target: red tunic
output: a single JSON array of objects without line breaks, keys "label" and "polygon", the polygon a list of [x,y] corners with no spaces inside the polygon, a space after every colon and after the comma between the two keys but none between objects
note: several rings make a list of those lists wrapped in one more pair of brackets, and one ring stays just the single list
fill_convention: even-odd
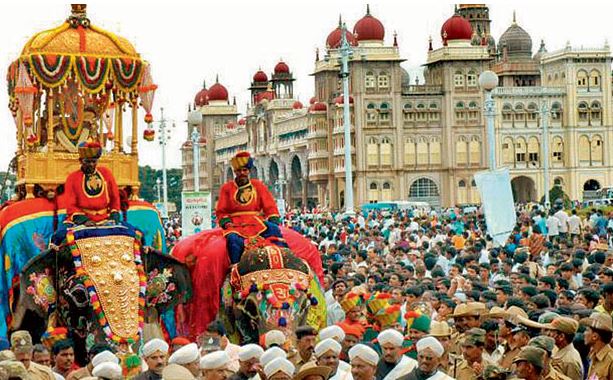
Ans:
[{"label": "red tunic", "polygon": [[66,205],[67,220],[73,221],[74,215],[84,215],[90,220],[96,223],[108,219],[111,212],[120,210],[120,200],[118,188],[112,173],[107,167],[97,166],[95,173],[86,181],[86,176],[81,170],[73,171],[67,178],[65,183]]},{"label": "red tunic", "polygon": [[274,199],[267,187],[260,181],[256,179],[250,179],[250,183],[239,188],[235,181],[231,181],[226,183],[221,187],[215,213],[221,227],[230,220],[234,226],[224,230],[224,236],[229,233],[234,232],[245,238],[250,238],[255,237],[262,233],[267,228],[263,221],[271,217],[279,217],[279,212]]}]

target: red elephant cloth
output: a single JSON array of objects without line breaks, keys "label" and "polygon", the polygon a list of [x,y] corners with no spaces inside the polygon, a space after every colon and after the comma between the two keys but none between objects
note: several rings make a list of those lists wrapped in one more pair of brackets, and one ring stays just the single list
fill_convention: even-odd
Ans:
[{"label": "red elephant cloth", "polygon": [[274,217],[279,217],[279,212],[275,200],[267,187],[260,181],[256,179],[250,179],[249,183],[243,186],[238,186],[234,180],[226,183],[221,187],[215,213],[221,227],[223,227],[226,223],[231,222],[233,226],[224,230],[224,235],[232,232],[236,233],[244,238],[250,238],[258,236],[268,228],[262,220]]},{"label": "red elephant cloth", "polygon": [[[204,331],[209,323],[216,318],[220,305],[220,290],[228,272],[230,264],[226,248],[226,243],[221,229],[211,229],[183,239],[172,249],[171,255],[189,266],[192,279],[192,299],[187,308],[187,320],[190,336],[193,340]],[[320,254],[316,246],[299,233],[291,229],[282,227],[281,231],[291,251],[298,257],[306,261],[322,284],[323,278],[323,271]]]},{"label": "red elephant cloth", "polygon": [[65,192],[67,220],[73,221],[72,218],[76,215],[84,215],[90,220],[94,222],[99,222],[108,219],[111,212],[116,211],[120,211],[120,199],[118,187],[111,171],[107,168],[102,166],[98,166],[93,174],[89,175],[85,175],[81,170],[73,171],[67,178],[65,184]]}]

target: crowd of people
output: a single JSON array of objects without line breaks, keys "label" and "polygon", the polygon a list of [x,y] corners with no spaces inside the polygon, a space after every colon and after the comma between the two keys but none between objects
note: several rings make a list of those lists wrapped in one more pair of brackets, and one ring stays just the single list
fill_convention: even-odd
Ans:
[{"label": "crowd of people", "polygon": [[349,218],[330,212],[290,212],[285,217],[285,224],[308,237],[320,250],[325,273],[324,282],[328,326],[318,331],[308,326],[300,326],[290,336],[278,330],[269,331],[261,338],[261,344],[236,345],[230,342],[221,323],[215,320],[195,343],[181,336],[169,342],[158,339],[149,340],[140,347],[138,365],[127,371],[125,360],[113,347],[99,344],[88,348],[89,363],[84,368],[76,368],[71,340],[58,340],[50,347],[35,345],[26,331],[12,333],[10,350],[0,352],[0,379],[120,379],[291,380],[370,380],[567,379],[578,380],[613,379],[613,250],[613,215],[590,209],[587,215],[558,208],[547,212],[537,205],[517,207],[517,225],[504,246],[496,247],[487,235],[484,217],[477,212],[464,213],[458,209],[416,213],[412,211],[374,212]]}]

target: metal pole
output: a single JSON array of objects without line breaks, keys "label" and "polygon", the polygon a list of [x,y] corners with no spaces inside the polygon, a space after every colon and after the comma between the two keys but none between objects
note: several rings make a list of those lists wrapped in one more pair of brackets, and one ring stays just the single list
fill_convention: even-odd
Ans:
[{"label": "metal pole", "polygon": [[193,151],[193,157],[194,187],[194,191],[197,192],[200,190],[199,175],[199,169],[200,165],[199,161],[200,157],[199,152],[199,145],[200,135],[198,131],[196,126],[194,126],[192,132],[191,136]]},{"label": "metal pole", "polygon": [[549,179],[549,146],[548,123],[548,108],[547,101],[543,100],[541,109],[542,133],[543,133],[542,140],[542,149],[544,156],[543,158],[545,190],[545,208],[548,209],[550,208]]},{"label": "metal pole", "polygon": [[158,203],[160,202],[161,198],[161,180],[158,178],[156,181],[157,195],[157,199]]},{"label": "metal pole", "polygon": [[343,22],[341,33],[341,45],[340,49],[342,66],[341,75],[343,82],[343,100],[344,142],[345,164],[345,215],[354,215],[353,183],[352,174],[351,136],[350,104],[349,85],[348,76],[349,78],[348,60],[351,53],[351,48],[346,37],[346,26]]},{"label": "metal pole", "polygon": [[168,210],[167,187],[167,183],[166,160],[166,147],[167,139],[166,132],[167,134],[166,128],[165,121],[163,113],[163,108],[161,108],[161,118],[160,125],[161,133],[160,140],[162,147],[162,154],[163,188],[163,192],[164,212],[162,217],[166,219],[168,218]]},{"label": "metal pole", "polygon": [[494,101],[492,97],[492,90],[485,90],[485,112],[487,127],[488,149],[488,165],[490,170],[496,170],[495,144],[495,124],[494,126],[495,108]]}]

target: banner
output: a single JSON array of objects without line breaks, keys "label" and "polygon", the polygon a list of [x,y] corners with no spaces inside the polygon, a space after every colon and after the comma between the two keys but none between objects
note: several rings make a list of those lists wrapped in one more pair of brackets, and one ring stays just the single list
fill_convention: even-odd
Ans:
[{"label": "banner", "polygon": [[488,233],[493,239],[496,246],[504,246],[508,238],[516,224],[516,216],[509,172],[508,168],[502,168],[496,170],[479,172],[475,174],[475,181],[480,193],[482,203],[482,207],[485,217]]},{"label": "banner", "polygon": [[212,213],[211,196],[210,191],[202,191],[198,192],[182,192],[182,236],[188,236],[211,228],[212,223],[211,218]]}]

